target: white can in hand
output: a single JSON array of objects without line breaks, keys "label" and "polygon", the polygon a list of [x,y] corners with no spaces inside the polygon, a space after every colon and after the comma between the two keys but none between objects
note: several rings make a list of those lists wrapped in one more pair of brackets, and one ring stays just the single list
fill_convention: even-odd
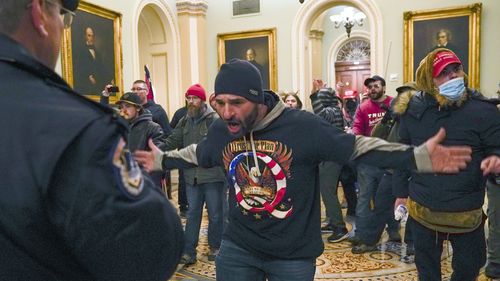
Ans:
[{"label": "white can in hand", "polygon": [[398,205],[394,212],[394,219],[399,221],[400,220],[403,222],[407,220],[408,214],[408,210],[406,206],[402,204]]}]

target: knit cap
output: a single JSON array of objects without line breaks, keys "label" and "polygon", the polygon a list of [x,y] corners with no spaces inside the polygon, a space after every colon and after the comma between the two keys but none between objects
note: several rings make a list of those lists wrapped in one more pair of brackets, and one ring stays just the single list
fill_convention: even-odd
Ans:
[{"label": "knit cap", "polygon": [[199,84],[195,84],[191,86],[190,86],[186,92],[185,95],[186,97],[191,96],[196,96],[202,100],[202,101],[206,101],[206,93],[203,87]]},{"label": "knit cap", "polygon": [[248,61],[237,59],[232,59],[228,62],[223,64],[220,69],[215,80],[214,91],[215,96],[222,94],[231,94],[240,96],[256,103],[264,103],[264,97],[262,87],[262,79],[259,70]]}]

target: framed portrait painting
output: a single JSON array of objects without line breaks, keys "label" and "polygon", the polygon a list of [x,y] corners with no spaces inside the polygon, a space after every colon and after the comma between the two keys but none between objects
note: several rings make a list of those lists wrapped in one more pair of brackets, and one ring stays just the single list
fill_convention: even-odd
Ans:
[{"label": "framed portrait painting", "polygon": [[[87,2],[81,1],[76,13],[72,26],[64,32],[63,36],[62,59],[62,71],[63,77],[74,89],[77,92],[95,100],[99,100],[100,94],[108,83],[118,86],[121,92],[123,90],[122,69],[121,28],[121,14]],[[109,100],[115,102],[119,97],[119,93],[112,93]]]},{"label": "framed portrait painting", "polygon": [[276,49],[276,28],[261,30],[249,31],[234,33],[218,34],[218,63],[219,67],[224,63],[233,58],[243,59],[252,63],[260,72],[262,77],[263,87],[265,89],[277,90]]},{"label": "framed portrait painting", "polygon": [[404,13],[404,78],[405,82],[414,80],[416,70],[421,60],[431,51],[439,47],[445,47],[450,49],[455,52],[462,62],[465,71],[468,75],[469,79],[469,86],[473,88],[479,88],[480,44],[480,26],[482,3],[476,3],[471,5],[440,9],[421,11],[410,11]]}]

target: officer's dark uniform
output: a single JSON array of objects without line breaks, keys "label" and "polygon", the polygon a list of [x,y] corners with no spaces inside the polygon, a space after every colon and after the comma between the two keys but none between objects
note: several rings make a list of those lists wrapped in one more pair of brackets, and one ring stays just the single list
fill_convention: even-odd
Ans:
[{"label": "officer's dark uniform", "polygon": [[143,175],[130,155],[123,147],[126,133],[126,124],[120,122],[110,109],[93,102],[73,92],[59,76],[36,60],[19,44],[0,33],[0,95],[1,99],[0,122],[2,132],[0,138],[0,280],[135,280],[167,280],[175,270],[183,250],[183,234],[179,219],[174,209],[162,193]]}]

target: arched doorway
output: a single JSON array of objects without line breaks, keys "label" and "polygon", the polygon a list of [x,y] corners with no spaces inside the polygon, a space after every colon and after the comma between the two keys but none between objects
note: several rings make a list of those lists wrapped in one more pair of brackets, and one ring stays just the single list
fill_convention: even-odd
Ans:
[{"label": "arched doorway", "polygon": [[367,39],[352,37],[342,44],[336,55],[334,60],[330,60],[331,65],[334,65],[335,69],[335,81],[344,83],[345,89],[355,90],[361,93],[364,89],[364,80],[370,76],[370,43]]},{"label": "arched doorway", "polygon": [[300,94],[309,93],[311,89],[312,74],[311,73],[311,58],[309,54],[309,48],[310,44],[308,35],[312,25],[318,16],[328,9],[338,5],[346,5],[354,7],[364,13],[370,22],[369,40],[371,49],[370,66],[372,73],[381,73],[383,66],[383,44],[382,40],[383,36],[382,17],[381,13],[373,0],[348,0],[344,1],[338,0],[319,0],[317,1],[306,1],[301,7],[297,13],[292,26],[292,81],[294,89],[299,89]]},{"label": "arched doorway", "polygon": [[137,28],[137,32],[132,40],[136,42],[137,50],[134,55],[134,79],[144,79],[144,65],[147,65],[151,73],[155,92],[155,101],[164,107],[170,117],[177,109],[183,105],[182,97],[177,93],[180,93],[179,46],[179,37],[178,28],[174,21],[173,14],[168,7],[160,1],[152,0],[145,0],[140,3],[135,16],[135,21]]}]

